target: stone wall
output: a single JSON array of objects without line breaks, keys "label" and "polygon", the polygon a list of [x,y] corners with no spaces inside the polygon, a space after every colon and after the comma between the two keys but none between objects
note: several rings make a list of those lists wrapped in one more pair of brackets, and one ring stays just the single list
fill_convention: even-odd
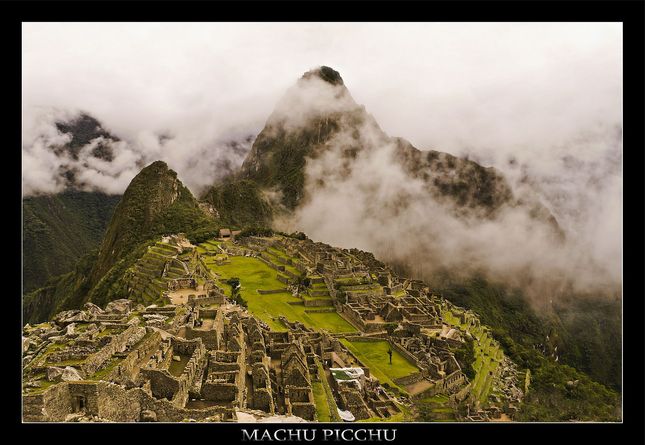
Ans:
[{"label": "stone wall", "polygon": [[285,265],[278,265],[272,262],[272,259],[268,254],[262,253],[257,258],[259,259],[270,267],[280,272],[284,273],[285,269]]},{"label": "stone wall", "polygon": [[217,330],[213,329],[209,330],[205,330],[194,328],[187,327],[183,330],[182,334],[185,338],[190,340],[195,339],[201,339],[205,346],[209,349],[215,349],[219,347],[219,334]]},{"label": "stone wall", "polygon": [[28,395],[23,395],[22,404],[22,418],[23,422],[37,422],[46,420],[43,411],[44,404],[43,403],[43,394],[30,394]]},{"label": "stone wall", "polygon": [[87,377],[95,373],[105,362],[111,358],[114,353],[126,351],[130,338],[139,330],[144,329],[136,325],[132,325],[119,334],[113,336],[111,341],[107,345],[97,352],[87,357],[81,367],[81,369]]},{"label": "stone wall", "polygon": [[408,360],[412,363],[416,365],[422,372],[426,371],[426,368],[420,364],[417,358],[412,354],[396,342],[389,342],[392,346],[392,348],[402,355]]},{"label": "stone wall", "polygon": [[225,303],[226,299],[225,295],[217,290],[210,290],[206,296],[200,295],[201,296],[188,295],[188,304],[190,305],[201,306],[220,305]]},{"label": "stone wall", "polygon": [[173,399],[180,389],[180,383],[178,379],[173,376],[165,369],[143,368],[141,372],[144,378],[150,381],[150,385],[153,396],[157,398],[165,398],[169,400]]},{"label": "stone wall", "polygon": [[260,289],[259,288],[257,292],[261,295],[266,295],[282,293],[288,292],[288,289],[284,288],[279,289],[265,290]]},{"label": "stone wall", "polygon": [[201,318],[216,319],[218,314],[218,310],[216,309],[199,309],[199,318]]},{"label": "stone wall", "polygon": [[[71,404],[72,412],[80,411],[84,411],[87,415],[98,416],[99,414],[99,397],[97,385],[97,382],[87,381],[77,381],[73,382],[68,382],[68,388]],[[84,410],[79,406],[79,400],[83,398],[85,407]]]},{"label": "stone wall", "polygon": [[253,408],[261,410],[268,413],[274,413],[274,403],[273,398],[269,389],[267,388],[259,388],[254,390],[253,395]]},{"label": "stone wall", "polygon": [[287,385],[285,388],[285,403],[287,410],[287,412],[307,420],[314,420],[316,411],[315,404],[311,387],[298,387]]},{"label": "stone wall", "polygon": [[366,337],[368,336],[353,335],[355,336],[345,336],[346,339],[352,342],[380,342],[384,340],[384,336],[372,336]]},{"label": "stone wall", "polygon": [[68,383],[64,382],[49,388],[42,396],[42,410],[46,421],[60,421],[64,420],[65,416],[72,412],[72,406],[71,399],[69,395]]},{"label": "stone wall", "polygon": [[168,281],[168,290],[174,291],[180,289],[196,289],[196,283],[195,279],[191,278],[179,278]]},{"label": "stone wall", "polygon": [[[221,406],[215,406],[202,409],[191,409],[178,407],[166,400],[156,399],[141,388],[135,388],[127,390],[121,386],[107,382],[63,382],[51,387],[44,394],[25,396],[25,403],[29,408],[29,412],[25,411],[24,421],[64,421],[66,416],[74,412],[74,396],[84,396],[88,402],[88,407],[85,412],[114,422],[128,422],[139,421],[144,410],[154,412],[158,422],[180,422],[187,419],[202,420],[209,417],[226,421],[235,420],[235,413],[234,409]],[[43,409],[45,414],[37,415],[32,413]]]},{"label": "stone wall", "polygon": [[317,309],[307,309],[306,308],[305,313],[332,313],[337,311],[333,308],[319,308]]},{"label": "stone wall", "polygon": [[293,415],[300,417],[307,420],[314,420],[315,418],[316,408],[314,403],[306,403],[296,402],[291,405],[291,411]]},{"label": "stone wall", "polygon": [[158,349],[161,343],[161,335],[155,331],[151,331],[134,350],[130,352],[104,380],[113,380],[124,383],[128,381],[133,381],[138,374],[141,366],[144,366],[151,354]]},{"label": "stone wall", "polygon": [[116,421],[124,422],[133,421],[138,421],[142,410],[141,403],[141,394],[137,391],[128,391],[119,385],[109,384],[102,384],[98,386],[99,406],[99,417]]},{"label": "stone wall", "polygon": [[221,402],[232,402],[236,400],[238,393],[238,385],[235,383],[220,382],[206,381],[202,386],[202,396],[205,400]]},{"label": "stone wall", "polygon": [[345,305],[340,306],[341,310],[337,313],[343,318],[360,331],[367,332],[366,327],[366,323],[359,317],[357,313]]},{"label": "stone wall", "polygon": [[329,299],[304,299],[303,302],[305,307],[320,307],[329,306],[333,305],[333,300]]},{"label": "stone wall", "polygon": [[424,376],[419,372],[417,372],[410,375],[395,379],[394,382],[398,385],[406,386],[409,385],[416,383],[424,379]]}]

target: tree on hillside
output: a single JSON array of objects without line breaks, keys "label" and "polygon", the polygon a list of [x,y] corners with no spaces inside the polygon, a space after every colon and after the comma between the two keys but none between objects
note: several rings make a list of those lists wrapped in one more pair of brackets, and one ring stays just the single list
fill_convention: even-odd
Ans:
[{"label": "tree on hillside", "polygon": [[241,285],[240,284],[240,279],[236,277],[233,277],[225,282],[231,287],[231,300],[243,307],[247,307],[247,303],[241,295],[240,292]]},{"label": "tree on hillside", "polygon": [[309,288],[311,284],[311,280],[307,275],[305,271],[298,276],[296,284],[298,293]]}]

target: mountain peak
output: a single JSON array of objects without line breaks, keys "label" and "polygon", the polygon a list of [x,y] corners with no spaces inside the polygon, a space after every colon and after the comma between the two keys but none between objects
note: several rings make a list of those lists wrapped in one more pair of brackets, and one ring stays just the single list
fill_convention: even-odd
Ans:
[{"label": "mountain peak", "polygon": [[[66,188],[82,190],[87,186],[79,174],[81,167],[64,161],[68,157],[75,161],[86,162],[87,158],[94,158],[106,162],[112,162],[115,156],[112,143],[119,142],[119,138],[107,131],[97,119],[88,113],[82,111],[68,119],[55,121],[55,126],[58,132],[69,136],[69,142],[63,145],[54,145],[50,147],[55,156],[64,158],[59,169],[61,177],[65,181]],[[89,153],[82,154],[86,147],[90,150]]]},{"label": "mountain peak", "polygon": [[93,283],[97,282],[122,255],[138,243],[142,241],[165,233],[170,226],[185,218],[184,227],[204,217],[195,198],[177,177],[177,173],[162,161],[155,161],[144,168],[133,178],[115,209],[99,251],[99,255],[93,275]]},{"label": "mountain peak", "polygon": [[324,65],[313,69],[305,73],[302,77],[302,79],[308,79],[315,76],[333,85],[344,85],[343,80],[338,71],[335,70],[330,67]]},{"label": "mountain peak", "polygon": [[[100,137],[115,141],[119,141],[116,137],[105,130],[100,122],[96,118],[85,112],[78,112],[80,113],[67,121],[61,120],[56,121],[55,125],[58,131],[65,134],[69,134],[71,138],[69,145],[72,149],[82,147],[88,144],[93,140]],[[77,157],[78,149],[71,154]]]},{"label": "mountain peak", "polygon": [[161,160],[157,160],[142,169],[140,173],[146,171],[163,172],[167,172],[174,173],[176,177],[176,172],[175,172],[168,167],[167,163]]}]

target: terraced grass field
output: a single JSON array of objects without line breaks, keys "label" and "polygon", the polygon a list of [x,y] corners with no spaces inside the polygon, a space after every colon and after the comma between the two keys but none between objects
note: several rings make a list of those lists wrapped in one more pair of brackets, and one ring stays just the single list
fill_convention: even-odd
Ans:
[{"label": "terraced grass field", "polygon": [[324,387],[322,382],[318,381],[312,382],[312,386],[314,398],[316,409],[317,420],[320,422],[330,422],[331,420],[330,411],[326,396]]},{"label": "terraced grass field", "polygon": [[476,375],[472,383],[472,390],[473,394],[479,401],[483,405],[485,405],[491,392],[493,377],[503,356],[503,353],[496,344],[491,344],[491,339],[485,332],[480,338],[480,345],[475,344],[475,362],[472,367],[476,370]]},{"label": "terraced grass field", "polygon": [[393,380],[419,372],[418,368],[395,350],[393,348],[392,360],[392,364],[389,363],[388,349],[391,347],[387,341],[369,342],[351,342],[345,338],[340,341],[367,366],[370,368],[370,372],[382,383],[386,383],[392,387],[398,388],[405,393],[405,389],[394,383]]},{"label": "terraced grass field", "polygon": [[326,373],[321,363],[316,358],[316,365],[318,369],[320,380],[312,383],[316,409],[316,414],[319,422],[337,422],[341,421],[340,417],[337,410],[337,405],[334,399],[331,388],[327,379]]},{"label": "terraced grass field", "polygon": [[217,265],[213,264],[207,265],[220,277],[222,289],[230,296],[230,287],[224,282],[230,278],[236,277],[240,279],[241,288],[240,294],[247,301],[249,310],[265,322],[273,329],[281,331],[287,330],[277,318],[282,315],[290,321],[299,321],[309,327],[328,330],[330,332],[355,332],[357,330],[335,312],[317,313],[305,313],[305,307],[301,304],[293,305],[288,303],[303,303],[298,299],[286,292],[266,295],[259,295],[258,290],[273,290],[282,289],[285,285],[277,280],[277,272],[258,259],[252,257],[230,256],[230,264]]},{"label": "terraced grass field", "polygon": [[[472,383],[471,390],[474,397],[479,401],[482,406],[486,405],[490,396],[495,373],[504,356],[503,351],[495,340],[486,333],[482,327],[469,328],[470,333],[475,337],[474,351],[475,361],[472,366],[476,373]],[[453,325],[460,326],[463,330],[467,327],[460,323],[460,319],[450,311],[445,311],[441,314],[445,321]]]},{"label": "terraced grass field", "polygon": [[440,422],[452,422],[456,421],[454,411],[449,403],[449,397],[443,394],[439,394],[434,396],[420,399],[417,399],[415,403],[422,413],[422,419],[425,421]]}]

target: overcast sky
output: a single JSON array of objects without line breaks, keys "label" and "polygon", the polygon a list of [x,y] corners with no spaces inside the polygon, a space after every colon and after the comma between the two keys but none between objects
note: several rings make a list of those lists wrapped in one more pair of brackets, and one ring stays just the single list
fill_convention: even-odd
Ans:
[{"label": "overcast sky", "polygon": [[[322,63],[338,70],[356,101],[364,105],[389,135],[404,137],[421,149],[431,148],[474,157],[485,164],[504,169],[510,156],[540,172],[551,172],[554,158],[561,158],[573,141],[606,139],[606,132],[621,128],[622,28],[621,23],[24,23],[23,28],[24,176],[25,190],[50,189],[49,164],[57,161],[33,147],[36,137],[51,131],[51,120],[65,111],[84,110],[98,118],[110,131],[131,143],[133,152],[124,150],[110,173],[95,182],[111,193],[120,193],[137,170],[129,167],[134,158],[143,156],[147,161],[159,156],[171,164],[194,190],[205,187],[216,175],[194,159],[225,157],[220,141],[258,133],[278,100],[303,72]],[[606,153],[584,147],[582,157],[603,159]],[[175,143],[162,147],[156,139],[159,134],[173,135]],[[125,173],[117,177],[114,168]]]},{"label": "overcast sky", "polygon": [[186,157],[216,140],[241,133],[257,134],[283,92],[306,70],[324,63],[338,70],[357,102],[365,105],[389,135],[405,137],[420,149],[434,148],[458,154],[470,152],[490,164],[502,164],[510,154],[521,158],[566,142],[603,125],[621,125],[622,24],[616,23],[168,23],[24,23],[23,28],[23,85],[25,144],[30,144],[38,127],[35,123],[45,110],[86,110],[120,137],[144,142],[149,134],[169,133],[182,139]]},{"label": "overcast sky", "polygon": [[[503,171],[514,186],[529,182],[573,241],[572,257],[589,258],[604,265],[613,277],[620,277],[622,226],[622,31],[621,23],[105,23],[23,23],[23,192],[27,194],[62,191],[61,171],[73,165],[89,188],[120,194],[140,168],[135,164],[164,159],[197,195],[224,173],[223,165],[240,166],[247,149],[284,93],[306,70],[325,64],[339,71],[356,102],[365,106],[388,135],[404,137],[420,149],[435,149],[469,157]],[[52,154],[51,147],[65,142],[52,123],[81,110],[91,113],[123,142],[114,145],[115,160],[108,164],[91,156],[91,146],[81,152],[78,161]],[[252,138],[240,149],[231,151],[228,141]],[[500,238],[507,238],[507,226],[499,225]]]}]

